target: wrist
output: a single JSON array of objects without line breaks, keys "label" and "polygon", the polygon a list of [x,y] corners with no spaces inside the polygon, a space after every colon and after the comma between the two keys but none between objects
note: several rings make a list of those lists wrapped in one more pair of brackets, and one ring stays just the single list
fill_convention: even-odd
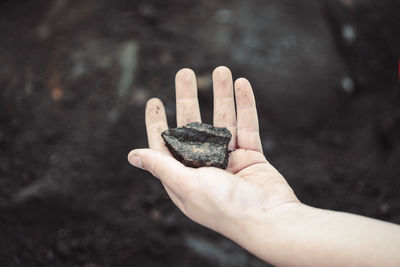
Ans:
[{"label": "wrist", "polygon": [[284,203],[264,213],[254,214],[254,216],[248,218],[238,223],[238,229],[252,240],[253,240],[253,237],[257,237],[261,234],[271,236],[279,235],[282,229],[286,229],[295,221],[299,219],[299,217],[304,217],[310,207],[300,202],[287,202],[289,203]]},{"label": "wrist", "polygon": [[231,239],[239,244],[253,254],[264,260],[277,265],[281,263],[280,260],[283,255],[288,253],[281,250],[286,249],[286,242],[295,242],[295,240],[291,240],[291,236],[290,232],[295,231],[297,227],[293,227],[301,221],[307,222],[307,218],[312,217],[312,212],[313,208],[300,202],[289,202],[280,205],[272,209],[267,212],[256,214],[255,215],[241,220],[237,220],[235,225],[237,229]]}]

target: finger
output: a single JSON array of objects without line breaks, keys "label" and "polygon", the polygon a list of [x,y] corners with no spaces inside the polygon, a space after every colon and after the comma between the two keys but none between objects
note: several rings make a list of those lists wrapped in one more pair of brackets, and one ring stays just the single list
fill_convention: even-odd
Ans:
[{"label": "finger", "polygon": [[201,122],[200,110],[197,95],[197,90],[196,77],[194,72],[191,69],[185,68],[177,72],[175,80],[176,88],[176,101],[177,123],[178,127],[186,124],[192,122]]},{"label": "finger", "polygon": [[149,148],[157,150],[165,153],[169,153],[167,149],[161,136],[161,132],[168,129],[167,121],[164,107],[160,99],[156,98],[151,98],[153,99],[148,100],[146,105],[145,116],[145,121]]},{"label": "finger", "polygon": [[[163,141],[161,136],[161,132],[168,129],[166,116],[164,107],[161,101],[157,98],[153,98],[148,100],[146,104],[145,118],[147,134],[149,146],[152,150],[153,149],[160,151],[164,153],[169,154],[169,152]],[[172,201],[184,212],[182,203],[179,197],[167,186],[163,184],[164,187]]]},{"label": "finger", "polygon": [[130,152],[128,156],[129,162],[136,167],[149,171],[154,176],[161,180],[162,183],[182,199],[183,198],[188,196],[195,184],[194,174],[194,170],[186,167],[174,158],[159,151],[150,149],[135,149]]},{"label": "finger", "polygon": [[214,126],[219,127],[224,127],[228,128],[232,135],[228,148],[233,151],[236,147],[236,118],[234,98],[233,87],[232,75],[230,70],[227,67],[221,66],[215,69],[212,76],[213,78],[214,105]]},{"label": "finger", "polygon": [[235,81],[235,93],[237,109],[237,147],[244,149],[254,150],[262,153],[262,147],[260,138],[259,133],[259,129],[257,113],[254,95],[250,83],[245,78],[240,78]]}]

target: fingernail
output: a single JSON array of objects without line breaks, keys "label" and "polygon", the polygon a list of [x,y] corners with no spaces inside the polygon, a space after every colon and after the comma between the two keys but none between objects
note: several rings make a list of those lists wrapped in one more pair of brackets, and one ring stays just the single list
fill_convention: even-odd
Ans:
[{"label": "fingernail", "polygon": [[129,157],[129,162],[134,166],[138,168],[143,169],[143,165],[141,157],[136,153],[133,153],[133,155]]}]

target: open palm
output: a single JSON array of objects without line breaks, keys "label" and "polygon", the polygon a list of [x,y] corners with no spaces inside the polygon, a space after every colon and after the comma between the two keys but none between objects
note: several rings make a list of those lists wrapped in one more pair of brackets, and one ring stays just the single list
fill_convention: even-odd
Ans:
[{"label": "open palm", "polygon": [[[214,111],[214,126],[228,128],[233,136],[228,146],[231,152],[227,169],[223,170],[209,167],[205,167],[197,169],[186,167],[172,157],[161,138],[161,132],[168,128],[165,112],[162,102],[156,98],[150,99],[146,106],[146,127],[150,149],[133,150],[129,155],[130,162],[149,171],[155,176],[160,179],[172,200],[187,216],[199,223],[228,236],[235,226],[233,222],[238,218],[251,217],[253,213],[267,214],[272,210],[287,203],[294,203],[298,201],[292,190],[280,173],[267,161],[263,153],[259,132],[258,119],[254,95],[250,84],[245,78],[240,78],[233,83],[231,72],[227,67],[217,67],[213,73]],[[194,72],[189,69],[181,69],[176,76],[176,100],[177,126],[181,126],[194,121],[201,122],[197,91],[196,78]]]}]

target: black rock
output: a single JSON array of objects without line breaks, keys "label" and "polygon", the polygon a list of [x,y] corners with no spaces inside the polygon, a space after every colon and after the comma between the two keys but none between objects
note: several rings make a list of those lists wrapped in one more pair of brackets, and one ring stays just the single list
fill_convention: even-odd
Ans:
[{"label": "black rock", "polygon": [[207,166],[210,167],[216,167],[225,169],[227,167],[229,154],[228,149],[228,145],[231,138],[231,134],[227,128],[217,127],[202,123],[194,122],[181,127],[169,129],[161,133],[161,135],[165,143],[172,155],[186,166],[195,168]]}]

